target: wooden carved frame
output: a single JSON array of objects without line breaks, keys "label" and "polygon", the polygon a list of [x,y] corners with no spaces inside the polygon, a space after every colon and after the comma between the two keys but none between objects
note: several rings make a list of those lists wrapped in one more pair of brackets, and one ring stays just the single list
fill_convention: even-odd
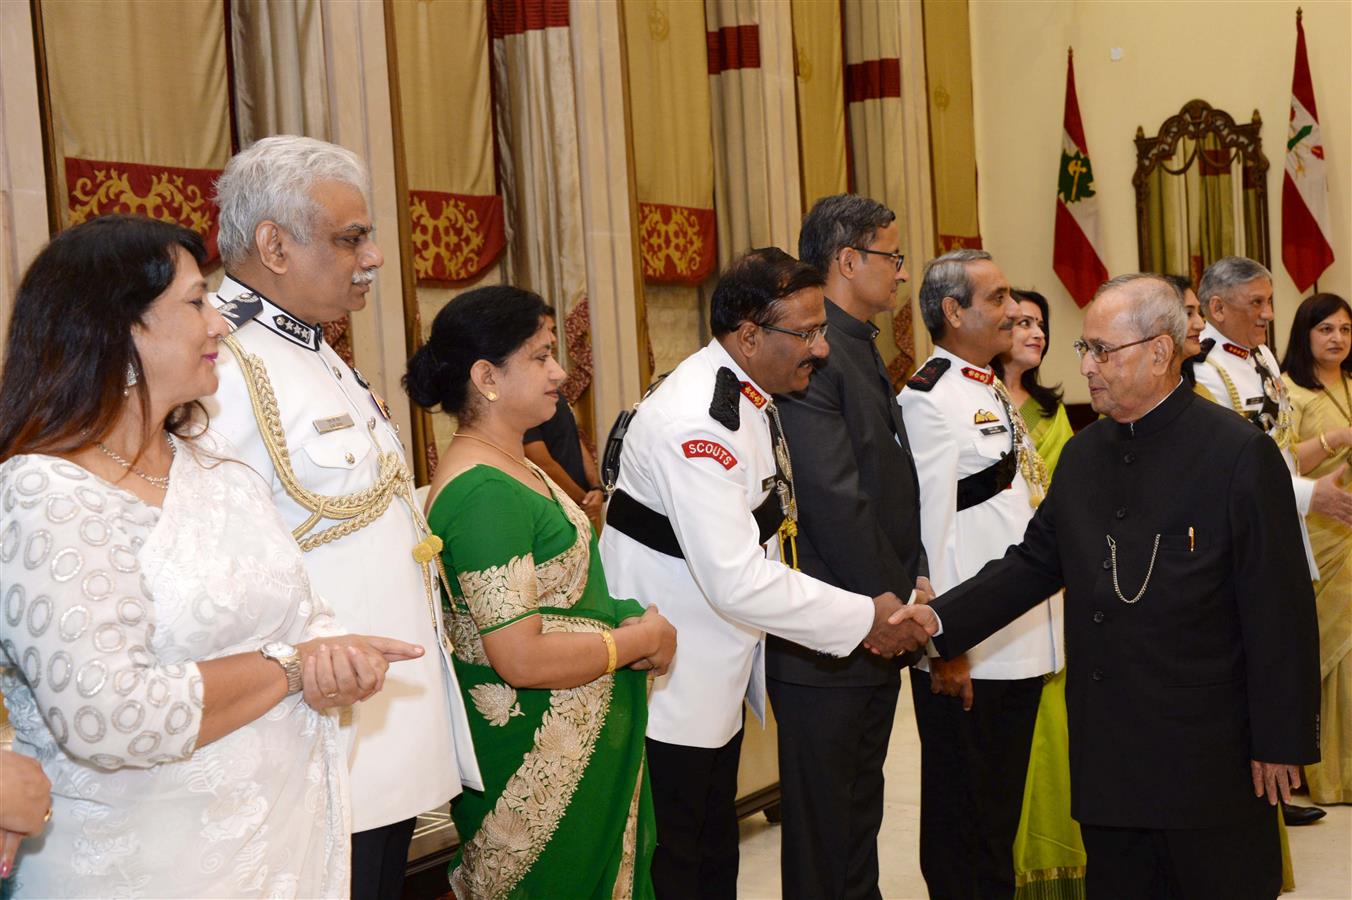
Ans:
[{"label": "wooden carved frame", "polygon": [[[1149,243],[1148,196],[1150,176],[1172,158],[1182,137],[1191,137],[1200,148],[1202,136],[1215,135],[1224,147],[1238,151],[1245,167],[1254,169],[1254,191],[1260,210],[1259,223],[1260,233],[1253,248],[1257,261],[1270,268],[1270,229],[1266,178],[1270,163],[1262,151],[1260,132],[1262,120],[1256,108],[1249,123],[1237,124],[1231,115],[1198,98],[1185,103],[1178,114],[1165,119],[1155,137],[1147,137],[1139,125],[1136,133],[1137,165],[1132,181],[1135,189],[1139,264],[1143,271],[1147,266],[1146,254]],[[1186,171],[1196,159],[1195,153],[1179,171]]]}]

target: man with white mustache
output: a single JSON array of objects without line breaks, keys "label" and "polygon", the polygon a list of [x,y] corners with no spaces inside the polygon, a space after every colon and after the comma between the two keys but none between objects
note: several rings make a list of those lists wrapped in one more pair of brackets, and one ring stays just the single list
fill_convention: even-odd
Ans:
[{"label": "man with white mustache", "polygon": [[[1018,542],[1047,488],[1046,470],[1006,389],[990,368],[992,359],[1011,349],[1018,305],[1001,270],[984,250],[953,250],[926,265],[918,298],[923,319],[937,348],[899,395],[919,479],[921,531],[935,593],[952,589]],[[1014,896],[1013,843],[1018,822],[1043,676],[1064,666],[1061,596],[1057,594],[1032,608],[964,654],[948,661],[932,658],[911,669],[911,687],[922,748],[920,862],[931,897],[978,900]]]},{"label": "man with white mustache", "polygon": [[[216,187],[221,211],[219,245],[227,275],[213,301],[233,327],[218,362],[220,388],[208,404],[212,427],[235,444],[241,459],[270,482],[276,505],[304,551],[310,578],[349,632],[385,634],[422,645],[428,652],[391,672],[384,692],[357,711],[351,761],[352,897],[399,898],[415,817],[459,795],[462,783],[482,787],[459,689],[444,644],[435,556],[396,429],[383,399],[325,341],[321,325],[363,308],[383,255],[372,239],[373,225],[368,209],[369,177],[364,164],[347,149],[305,137],[278,136],[262,139],[230,160]],[[264,654],[286,666],[289,661],[284,645]]]}]

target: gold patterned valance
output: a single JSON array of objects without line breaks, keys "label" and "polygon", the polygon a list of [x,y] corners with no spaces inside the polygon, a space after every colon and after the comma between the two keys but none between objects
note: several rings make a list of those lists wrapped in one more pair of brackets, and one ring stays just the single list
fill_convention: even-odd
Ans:
[{"label": "gold patterned valance", "polygon": [[64,161],[68,201],[68,225],[75,225],[108,212],[139,215],[179,224],[204,236],[211,261],[217,258],[218,209],[211,199],[213,182],[220,173],[219,169],[194,169],[68,158]]},{"label": "gold patterned valance", "polygon": [[644,278],[652,282],[698,284],[704,280],[712,270],[716,259],[716,226],[714,210],[641,202],[639,217],[641,251]]},{"label": "gold patterned valance", "polygon": [[457,282],[473,278],[497,260],[505,245],[502,198],[496,195],[478,196],[423,190],[410,190],[411,237],[416,276],[422,282]]}]

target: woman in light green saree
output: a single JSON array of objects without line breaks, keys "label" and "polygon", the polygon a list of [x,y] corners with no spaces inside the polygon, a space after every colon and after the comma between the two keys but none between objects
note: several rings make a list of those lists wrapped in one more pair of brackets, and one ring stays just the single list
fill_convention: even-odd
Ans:
[{"label": "woman in light green saree", "polygon": [[[1071,818],[1067,715],[1065,699],[1065,668],[1045,679],[1036,722],[1024,791],[1023,808],[1014,846],[1016,900],[1083,900],[1086,854],[1077,823]],[[1013,328],[1013,348],[993,364],[1019,408],[1029,433],[1052,478],[1062,450],[1073,434],[1059,389],[1041,385],[1037,374],[1049,342],[1048,301],[1035,291],[1015,291],[1021,310]]]},{"label": "woman in light green saree", "polygon": [[468,789],[452,802],[452,815],[462,844],[450,867],[450,884],[458,900],[519,897],[652,898],[649,868],[655,835],[644,749],[648,671],[664,672],[675,650],[675,629],[654,609],[610,597],[590,524],[582,510],[523,455],[523,432],[553,415],[564,374],[553,356],[555,337],[544,321],[553,311],[535,294],[509,287],[490,287],[464,294],[437,314],[429,340],[410,361],[404,384],[415,403],[457,415],[458,431],[442,456],[429,493],[428,520],[433,536],[420,552],[440,555],[451,595],[448,616],[455,668],[471,726],[485,790]]}]

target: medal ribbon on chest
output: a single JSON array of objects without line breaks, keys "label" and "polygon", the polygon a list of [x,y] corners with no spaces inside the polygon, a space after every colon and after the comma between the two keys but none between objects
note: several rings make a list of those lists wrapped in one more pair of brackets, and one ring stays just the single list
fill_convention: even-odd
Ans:
[{"label": "medal ribbon on chest", "polygon": [[770,423],[776,464],[775,489],[784,517],[778,532],[780,544],[781,560],[794,569],[798,569],[796,538],[798,533],[796,497],[793,485],[793,470],[787,443],[777,409],[772,401],[765,406]]}]

